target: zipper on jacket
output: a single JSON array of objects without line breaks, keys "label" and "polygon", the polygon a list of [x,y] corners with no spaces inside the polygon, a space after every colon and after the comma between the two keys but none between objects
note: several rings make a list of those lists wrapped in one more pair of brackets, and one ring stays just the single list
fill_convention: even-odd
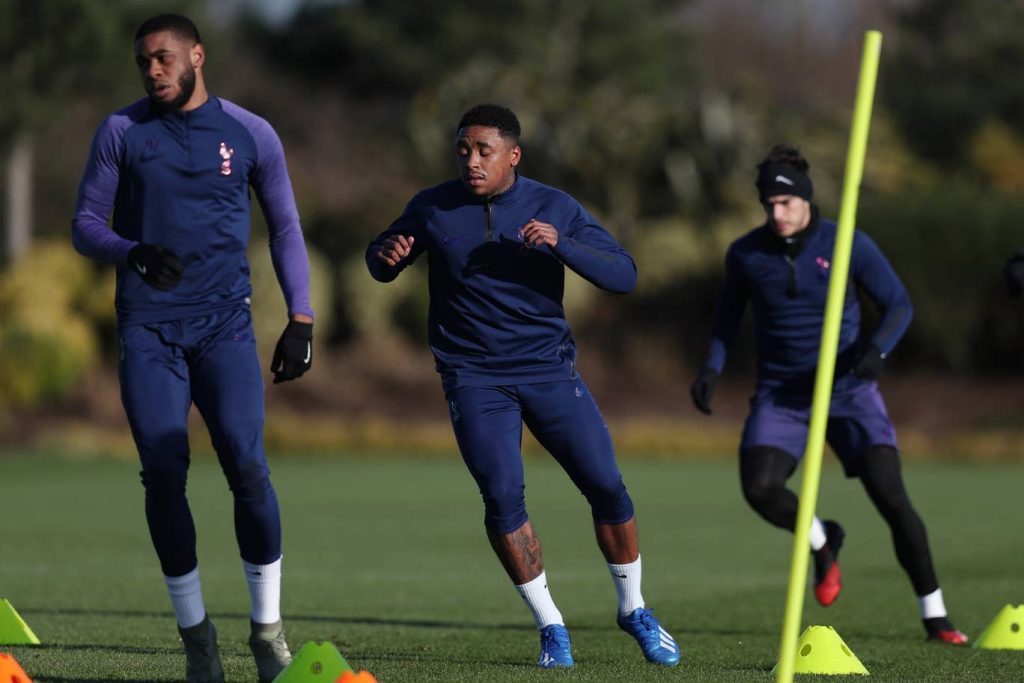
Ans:
[{"label": "zipper on jacket", "polygon": [[492,239],[493,232],[492,219],[492,199],[488,197],[485,201],[486,222],[485,241],[490,242]]},{"label": "zipper on jacket", "polygon": [[784,255],[785,260],[789,267],[789,279],[787,289],[787,296],[790,298],[795,298],[799,295],[797,284],[795,259],[789,254]]}]

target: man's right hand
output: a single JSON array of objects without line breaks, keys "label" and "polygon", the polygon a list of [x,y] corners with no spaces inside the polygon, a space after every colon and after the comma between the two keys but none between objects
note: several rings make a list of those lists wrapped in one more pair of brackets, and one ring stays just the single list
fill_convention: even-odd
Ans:
[{"label": "man's right hand", "polygon": [[695,407],[700,411],[708,415],[712,415],[711,404],[711,400],[714,393],[719,376],[718,372],[708,367],[704,367],[701,371],[700,376],[692,383],[690,391],[692,400]]},{"label": "man's right hand", "polygon": [[396,235],[385,240],[377,255],[378,260],[384,263],[390,267],[396,266],[399,262],[410,254],[414,240],[412,236]]},{"label": "man's right hand", "polygon": [[140,243],[129,252],[127,261],[129,267],[142,277],[145,282],[156,289],[163,291],[169,291],[177,285],[181,278],[183,268],[180,259],[175,253],[157,245]]},{"label": "man's right hand", "polygon": [[1007,285],[1010,296],[1015,297],[1019,297],[1024,291],[1024,248],[1016,252],[1006,263],[1004,269]]}]

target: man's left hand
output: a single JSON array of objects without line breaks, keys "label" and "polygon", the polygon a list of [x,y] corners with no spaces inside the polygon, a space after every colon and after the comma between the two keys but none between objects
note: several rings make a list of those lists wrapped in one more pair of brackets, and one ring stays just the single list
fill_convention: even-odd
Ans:
[{"label": "man's left hand", "polygon": [[534,248],[544,245],[554,248],[558,242],[559,233],[553,225],[539,221],[536,218],[532,219],[519,230],[519,234],[526,246],[530,248]]},{"label": "man's left hand", "polygon": [[312,360],[312,343],[313,323],[290,320],[277,343],[270,368],[274,375],[274,384],[295,379],[301,376],[310,369]]},{"label": "man's left hand", "polygon": [[877,380],[883,372],[886,355],[876,345],[871,344],[864,351],[858,360],[852,371],[855,376],[870,381]]}]

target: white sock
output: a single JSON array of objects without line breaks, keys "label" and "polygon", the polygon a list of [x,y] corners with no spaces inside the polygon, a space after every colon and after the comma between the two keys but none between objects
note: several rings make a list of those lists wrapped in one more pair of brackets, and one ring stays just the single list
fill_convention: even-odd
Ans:
[{"label": "white sock", "polygon": [[923,596],[919,596],[919,602],[922,619],[934,618],[947,616],[947,611],[944,602],[941,587],[932,592]]},{"label": "white sock", "polygon": [[243,560],[243,564],[251,598],[252,610],[252,621],[261,624],[270,624],[275,623],[281,619],[280,606],[281,580],[281,557],[275,561],[265,565],[252,564]]},{"label": "white sock", "polygon": [[812,521],[809,537],[811,549],[815,551],[819,550],[827,544],[827,538],[824,526],[820,519],[815,516]]},{"label": "white sock", "polygon": [[202,622],[206,614],[200,583],[198,566],[190,572],[184,575],[176,577],[164,576],[164,578],[176,617],[179,626],[186,629]]},{"label": "white sock", "polygon": [[546,572],[542,571],[539,576],[525,584],[514,586],[526,603],[535,620],[537,629],[540,630],[549,625],[556,624],[565,625],[562,616],[555,605],[548,589]]},{"label": "white sock", "polygon": [[626,564],[608,564],[609,569],[618,595],[618,615],[628,615],[645,604],[641,593],[641,559],[639,555],[634,562]]}]

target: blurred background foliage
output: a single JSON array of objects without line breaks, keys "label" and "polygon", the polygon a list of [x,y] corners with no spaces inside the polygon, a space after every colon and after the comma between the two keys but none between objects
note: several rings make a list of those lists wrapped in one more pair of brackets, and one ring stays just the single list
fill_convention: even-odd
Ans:
[{"label": "blurred background foliage", "polygon": [[[96,373],[112,374],[115,364],[112,270],[76,256],[67,239],[77,186],[93,132],[104,116],[143,95],[133,63],[131,38],[140,21],[159,11],[180,11],[197,20],[207,48],[206,80],[210,90],[269,119],[284,142],[311,256],[320,374],[285,390],[298,402],[304,392],[344,404],[373,382],[392,388],[425,380],[409,366],[431,368],[424,348],[426,311],[425,267],[418,266],[389,286],[368,277],[362,257],[368,240],[388,225],[417,190],[453,176],[453,128],[463,110],[478,102],[496,101],[515,109],[523,123],[523,174],[564,189],[579,198],[635,254],[640,286],[629,298],[603,294],[570,276],[566,307],[583,351],[584,368],[613,381],[686,386],[702,359],[725,247],[764,219],[753,188],[754,166],[774,142],[793,141],[810,157],[819,206],[827,217],[837,213],[863,32],[878,27],[886,36],[857,225],[876,238],[911,292],[917,316],[892,361],[894,374],[947,373],[968,376],[1022,373],[1022,308],[1004,296],[1001,264],[1024,240],[1024,4],[1007,0],[789,0],[496,0],[486,3],[428,0],[116,2],[0,0],[0,89],[0,153],[4,230],[0,287],[0,404],[19,407],[61,405]],[[261,214],[256,213],[251,251],[256,322],[265,360],[285,321],[285,308],[269,262]],[[748,374],[753,365],[742,341],[729,371]]]}]

